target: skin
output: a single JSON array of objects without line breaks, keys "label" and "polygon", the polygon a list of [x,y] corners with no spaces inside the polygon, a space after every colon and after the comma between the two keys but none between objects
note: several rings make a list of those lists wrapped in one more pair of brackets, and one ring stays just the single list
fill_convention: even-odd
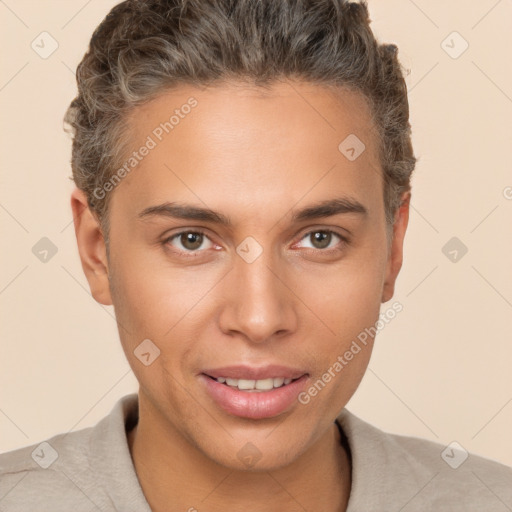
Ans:
[{"label": "skin", "polygon": [[[77,188],[71,199],[80,258],[94,298],[102,304],[114,304],[123,350],[139,382],[139,425],[128,434],[129,447],[141,485],[152,510],[203,510],[291,511],[303,510],[346,511],[351,485],[351,463],[334,421],[359,385],[369,362],[373,340],[305,406],[297,402],[277,417],[257,420],[237,417],[221,410],[205,391],[198,376],[205,369],[240,364],[255,366],[278,364],[304,369],[313,384],[349,347],[358,334],[378,321],[381,303],[391,300],[402,261],[403,242],[408,222],[410,193],[404,193],[402,205],[396,213],[391,244],[387,242],[382,178],[373,123],[364,98],[357,93],[290,81],[275,83],[267,92],[235,82],[203,89],[182,85],[135,109],[129,119],[134,149],[139,147],[160,123],[192,95],[199,103],[115,189],[111,196],[109,258],[98,220],[88,208],[85,194]],[[145,208],[174,201],[214,210],[232,219],[231,228],[211,222],[158,216],[138,217]],[[293,212],[324,200],[347,196],[365,205],[367,215],[352,212],[292,223]],[[350,134],[355,134],[367,147],[355,161],[349,161],[337,147]],[[264,250],[254,262],[248,263],[235,252],[238,245],[250,235]],[[151,339],[161,354],[147,367],[133,353],[144,339]],[[251,469],[236,455],[250,441],[262,456]],[[179,236],[169,240],[174,234],[201,228],[206,235],[199,249]],[[334,234],[326,246],[314,240],[314,233],[328,228],[349,239],[348,244]]]}]

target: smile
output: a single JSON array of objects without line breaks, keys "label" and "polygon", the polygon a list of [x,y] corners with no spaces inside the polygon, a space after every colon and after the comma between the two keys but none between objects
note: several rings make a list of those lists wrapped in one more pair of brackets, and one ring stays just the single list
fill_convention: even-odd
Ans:
[{"label": "smile", "polygon": [[309,379],[309,373],[304,372],[304,370],[272,365],[258,368],[242,365],[208,370],[204,370],[199,376],[206,393],[215,405],[225,412],[233,416],[252,419],[261,419],[274,417],[290,410],[297,405],[297,395],[304,390]]},{"label": "smile", "polygon": [[256,380],[250,379],[237,379],[221,377],[214,379],[218,382],[242,391],[253,391],[257,392],[262,391],[267,391],[287,385],[293,381],[290,378],[278,377]]}]

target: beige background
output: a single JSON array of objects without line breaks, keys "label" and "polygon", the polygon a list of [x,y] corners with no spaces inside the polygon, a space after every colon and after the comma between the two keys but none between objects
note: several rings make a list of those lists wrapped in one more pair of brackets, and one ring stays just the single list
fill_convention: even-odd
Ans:
[{"label": "beige background", "polygon": [[[510,151],[512,132],[512,75],[510,67],[512,0],[369,0],[374,29],[381,40],[398,43],[403,64],[412,70],[408,76],[415,149],[419,159],[413,182],[412,209],[404,262],[395,297],[405,308],[379,335],[369,370],[348,409],[385,430],[432,439],[445,445],[455,440],[470,451],[512,465],[512,380],[511,375],[512,347],[512,179]],[[137,390],[136,381],[121,350],[112,309],[97,304],[91,297],[79,262],[69,204],[70,140],[62,130],[62,115],[75,93],[74,71],[94,29],[115,2],[104,0],[29,1],[7,0],[0,2],[2,56],[0,85],[1,131],[0,221],[2,232],[0,283],[1,344],[0,373],[0,452],[35,443],[54,434],[91,426],[106,414],[120,396]],[[60,47],[44,60],[30,46],[43,30],[51,34]],[[48,237],[59,251],[44,264],[31,251],[41,237]],[[455,264],[441,250],[455,236],[469,249]],[[463,48],[463,40],[451,33],[456,30],[470,45],[459,58],[451,58]]]}]

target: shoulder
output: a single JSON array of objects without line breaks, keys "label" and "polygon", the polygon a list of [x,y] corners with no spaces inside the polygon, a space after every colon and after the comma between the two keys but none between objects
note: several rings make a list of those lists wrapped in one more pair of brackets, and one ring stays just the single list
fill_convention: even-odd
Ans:
[{"label": "shoulder", "polygon": [[87,470],[88,466],[87,450],[91,428],[87,428],[65,434],[59,434],[41,442],[1,454],[0,455],[0,508],[7,511],[24,510],[39,510],[42,504],[45,508],[54,506],[56,510],[61,510],[64,502],[74,511],[91,510],[91,503],[80,490],[90,484],[91,476]]},{"label": "shoulder", "polygon": [[[145,505],[131,460],[127,443],[125,427],[128,421],[133,421],[137,414],[137,394],[131,394],[123,397],[116,403],[111,412],[92,427],[66,433],[61,433],[41,442],[0,454],[0,511],[9,512],[35,510],[56,512],[61,511],[81,512],[94,510],[111,511],[117,510],[117,503],[126,511],[139,510],[146,510]],[[136,508],[132,509],[126,502],[132,502]]]},{"label": "shoulder", "polygon": [[469,453],[456,441],[446,445],[420,438],[389,433],[383,431],[357,417],[345,409],[337,419],[346,436],[352,453],[353,469],[352,499],[356,510],[384,510],[393,504],[404,512],[416,510],[431,510],[504,511],[512,509],[512,468],[486,458]]}]

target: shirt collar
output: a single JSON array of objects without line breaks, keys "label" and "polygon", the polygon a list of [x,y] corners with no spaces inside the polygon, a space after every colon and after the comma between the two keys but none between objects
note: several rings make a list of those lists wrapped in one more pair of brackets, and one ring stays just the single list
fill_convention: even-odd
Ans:
[{"label": "shirt collar", "polygon": [[[352,466],[352,475],[351,490],[347,512],[356,512],[362,510],[368,512],[390,508],[401,500],[408,501],[408,489],[417,487],[419,482],[428,480],[431,473],[418,459],[414,458],[399,445],[393,437],[357,417],[347,409],[343,409],[336,419],[336,423],[341,427],[341,433],[349,447]],[[114,406],[110,414],[101,420],[92,430],[89,451],[90,460],[98,482],[103,485],[108,496],[118,510],[125,512],[151,512],[138,480],[128,444],[127,433],[138,422],[138,394],[134,393],[122,397]],[[397,486],[397,480],[401,485]]]},{"label": "shirt collar", "polygon": [[411,489],[420,489],[432,476],[432,471],[417,458],[403,448],[395,436],[387,433],[364,421],[346,409],[344,409],[335,420],[345,434],[350,449],[352,462],[352,478],[350,498],[348,503],[347,512],[357,512],[363,510],[367,512],[378,512],[395,509],[397,503],[407,503],[411,498]]},{"label": "shirt collar", "polygon": [[137,392],[124,396],[116,402],[110,414],[101,420],[93,429],[90,440],[89,453],[90,460],[98,481],[103,487],[116,509],[125,512],[152,512],[146,500],[136,474],[128,445],[127,432],[138,422],[138,397]]}]

